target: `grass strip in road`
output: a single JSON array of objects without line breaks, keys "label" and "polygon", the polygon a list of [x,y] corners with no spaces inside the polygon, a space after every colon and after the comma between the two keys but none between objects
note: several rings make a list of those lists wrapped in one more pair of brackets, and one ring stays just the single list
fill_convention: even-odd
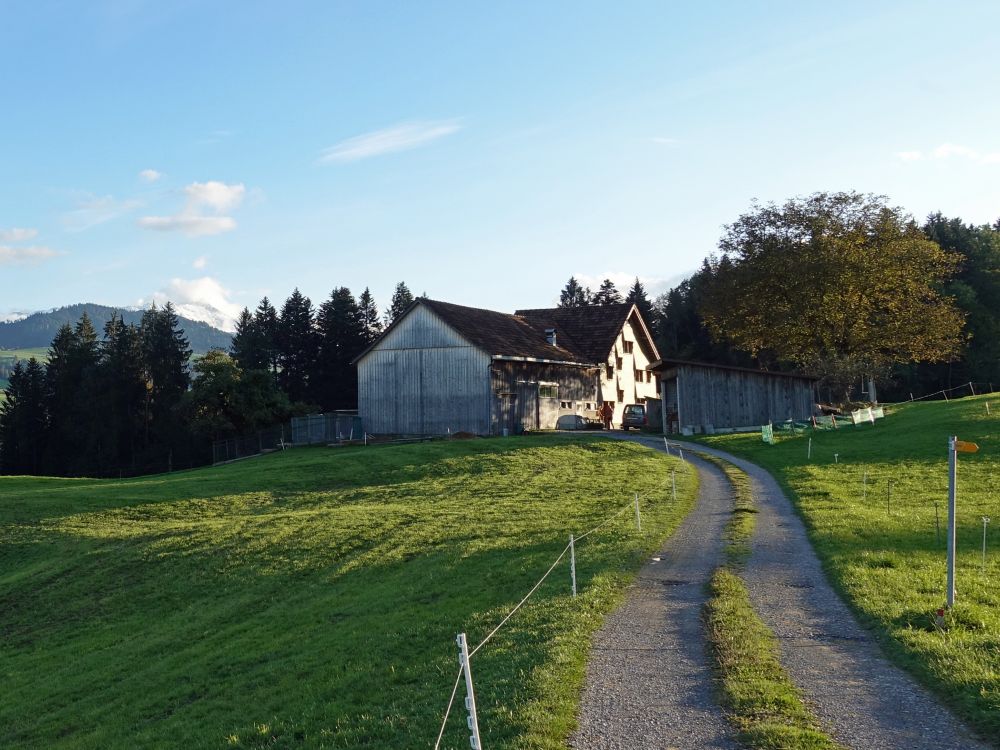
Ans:
[{"label": "grass strip in road", "polygon": [[751,538],[755,525],[755,509],[748,475],[729,463],[715,458],[708,458],[726,474],[734,490],[735,504],[733,515],[726,527],[726,552],[728,563],[715,572],[709,584],[709,597],[705,613],[708,642],[719,675],[723,702],[730,719],[737,728],[740,740],[751,748],[770,750],[800,748],[826,750],[840,747],[819,728],[819,722],[802,700],[802,696],[780,663],[777,639],[753,609],[746,586],[738,574],[749,555]]},{"label": "grass strip in road", "polygon": [[[935,402],[927,401],[887,407],[888,417],[873,424],[779,436],[774,446],[762,442],[759,433],[706,436],[700,441],[746,458],[769,471],[788,494],[803,519],[809,538],[831,583],[864,625],[875,632],[888,656],[911,673],[996,746],[1000,737],[1000,402],[1000,393]],[[946,616],[943,630],[935,626],[935,611],[945,603],[947,500],[947,441],[950,434],[979,445],[979,452],[959,456],[956,564],[957,604]],[[987,525],[986,556],[982,555],[984,516],[993,520]]]}]

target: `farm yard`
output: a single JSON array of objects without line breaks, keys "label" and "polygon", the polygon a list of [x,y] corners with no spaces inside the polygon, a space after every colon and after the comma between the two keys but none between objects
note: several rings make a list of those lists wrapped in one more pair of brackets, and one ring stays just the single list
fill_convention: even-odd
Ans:
[{"label": "farm yard", "polygon": [[[0,477],[0,626],[5,699],[0,707],[0,745],[35,748],[218,747],[429,747],[437,734],[457,667],[456,633],[464,630],[475,645],[508,613],[565,547],[568,534],[593,528],[641,495],[642,533],[637,533],[631,508],[577,546],[578,599],[572,599],[565,560],[531,599],[473,660],[481,728],[488,747],[563,747],[574,721],[590,636],[615,606],[647,553],[672,532],[691,505],[698,483],[690,465],[635,445],[596,439],[552,437],[457,441],[382,448],[304,448],[217,468],[119,481]],[[468,742],[463,711],[454,710],[441,747],[465,747]],[[670,470],[678,472],[678,503],[670,499]]]},{"label": "farm yard", "polygon": [[[793,497],[828,576],[863,622],[880,632],[885,650],[988,738],[1000,736],[1000,537],[994,529],[1000,520],[1000,420],[987,409],[1000,407],[995,395],[893,406],[887,418],[876,423],[777,438],[775,446],[763,444],[759,435],[727,435],[701,438],[704,443],[740,455],[768,469]],[[957,603],[946,616],[943,631],[935,627],[934,612],[945,603],[945,532],[947,520],[947,436],[980,444],[979,454],[960,454],[958,472]],[[993,519],[987,528],[985,565],[982,556],[984,517]]]}]

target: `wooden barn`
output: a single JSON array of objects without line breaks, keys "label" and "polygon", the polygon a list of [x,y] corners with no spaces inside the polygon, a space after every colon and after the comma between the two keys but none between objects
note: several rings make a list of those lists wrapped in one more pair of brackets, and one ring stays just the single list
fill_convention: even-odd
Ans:
[{"label": "wooden barn", "polygon": [[658,383],[646,366],[659,357],[639,310],[632,305],[619,305],[518,311],[515,315],[420,298],[388,328],[384,334],[357,358],[360,415],[367,431],[374,434],[414,434],[427,435],[463,432],[485,435],[554,428],[559,415],[576,414],[594,418],[605,400],[615,407],[614,423],[620,423],[623,405],[657,399]]},{"label": "wooden barn", "polygon": [[650,368],[658,373],[661,385],[663,432],[711,432],[716,429],[747,428],[790,420],[808,420],[813,415],[816,401],[814,377],[678,360],[662,360],[652,364]]}]

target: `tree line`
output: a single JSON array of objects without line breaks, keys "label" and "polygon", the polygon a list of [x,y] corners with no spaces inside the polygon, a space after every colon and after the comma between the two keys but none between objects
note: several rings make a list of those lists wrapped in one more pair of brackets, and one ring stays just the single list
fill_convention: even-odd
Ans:
[{"label": "tree line", "polygon": [[172,305],[146,310],[138,324],[126,324],[118,313],[110,317],[100,338],[86,312],[74,326],[63,325],[53,339],[47,363],[18,361],[11,372],[4,405],[0,406],[0,471],[9,474],[81,475],[106,476],[155,472],[207,463],[212,440],[269,427],[299,413],[356,408],[357,384],[352,360],[415,300],[405,283],[399,282],[382,317],[368,288],[356,299],[347,287],[338,287],[317,307],[296,288],[278,311],[266,296],[253,312],[242,310],[230,351],[214,350],[191,361],[191,350]]}]

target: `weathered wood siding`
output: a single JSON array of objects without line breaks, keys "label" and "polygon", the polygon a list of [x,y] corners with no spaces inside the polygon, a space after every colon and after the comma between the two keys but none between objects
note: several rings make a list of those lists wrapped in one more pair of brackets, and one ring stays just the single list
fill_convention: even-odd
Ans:
[{"label": "weathered wood siding", "polygon": [[815,401],[813,385],[809,380],[764,373],[681,365],[661,375],[668,381],[668,401],[675,401],[680,427],[738,427],[759,425],[791,419],[798,420],[809,419],[813,412]]},{"label": "weathered wood siding", "polygon": [[368,432],[375,434],[440,434],[462,431],[484,435],[490,431],[490,356],[473,346],[426,308],[417,305],[403,321],[358,362],[359,396],[359,413]]},{"label": "weathered wood siding", "polygon": [[[503,360],[495,360],[491,369],[492,391],[494,400],[492,433],[501,435],[505,427],[512,434],[522,430],[553,429],[561,413],[586,413],[586,404],[594,405],[598,397],[598,373],[595,368]],[[553,398],[538,397],[539,383],[553,383],[557,385],[557,395]]]}]

